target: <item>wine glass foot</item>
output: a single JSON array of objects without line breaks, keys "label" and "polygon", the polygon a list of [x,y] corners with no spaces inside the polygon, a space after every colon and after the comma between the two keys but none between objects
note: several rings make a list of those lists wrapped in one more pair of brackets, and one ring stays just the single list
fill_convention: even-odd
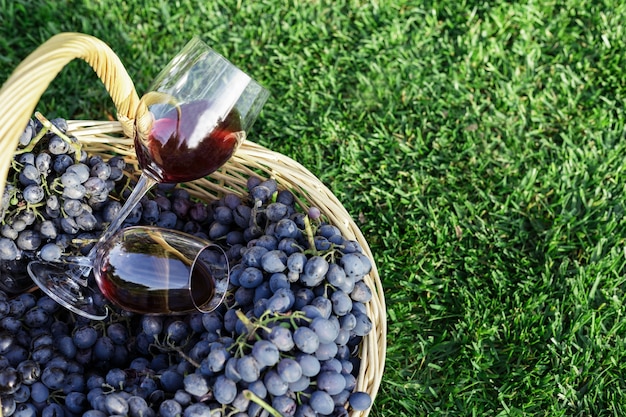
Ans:
[{"label": "wine glass foot", "polygon": [[57,264],[35,261],[28,264],[28,272],[35,284],[51,298],[64,307],[77,314],[93,320],[101,320],[107,317],[108,312],[105,307],[97,305],[94,301],[95,291],[79,282],[75,281],[70,275],[66,264]]}]

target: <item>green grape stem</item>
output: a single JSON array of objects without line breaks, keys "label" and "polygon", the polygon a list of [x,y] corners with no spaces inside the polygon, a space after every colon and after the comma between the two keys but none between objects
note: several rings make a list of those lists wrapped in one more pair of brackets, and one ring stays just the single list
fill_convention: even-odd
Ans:
[{"label": "green grape stem", "polygon": [[[67,135],[60,130],[40,113],[35,111],[36,118],[41,122],[44,127],[42,131],[45,129],[51,131],[62,139],[70,145],[74,150],[74,154],[75,162],[80,162],[81,150],[82,146],[78,141],[70,139]],[[35,145],[29,145],[30,147]]]},{"label": "green grape stem", "polygon": [[305,215],[304,217],[305,231],[309,246],[310,251],[314,252],[313,253],[313,254],[317,254],[317,252],[314,239],[314,234],[310,220],[309,216]]},{"label": "green grape stem", "polygon": [[269,404],[263,400],[251,391],[246,389],[242,391],[245,398],[259,405],[274,417],[282,417],[280,413]]}]

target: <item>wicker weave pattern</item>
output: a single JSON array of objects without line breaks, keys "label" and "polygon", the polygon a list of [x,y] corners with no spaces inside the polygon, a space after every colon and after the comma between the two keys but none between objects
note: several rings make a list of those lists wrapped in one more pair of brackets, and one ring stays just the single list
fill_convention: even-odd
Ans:
[{"label": "wicker weave pattern", "polygon": [[[19,65],[0,91],[0,102],[4,109],[0,113],[0,141],[3,151],[0,155],[0,193],[4,190],[7,174],[20,136],[38,101],[50,82],[67,63],[76,58],[81,58],[91,65],[103,82],[117,108],[119,122],[83,121],[69,121],[69,134],[75,136],[89,153],[106,156],[123,155],[128,163],[137,165],[133,144],[133,124],[136,117],[141,118],[146,115],[146,108],[139,108],[139,99],[131,80],[119,59],[108,46],[99,40],[90,36],[73,33],[64,33],[51,38]],[[318,207],[328,221],[338,227],[346,237],[357,240],[366,254],[373,260],[372,254],[367,241],[344,207],[326,186],[306,168],[292,159],[251,142],[244,142],[230,161],[209,177],[184,184],[194,196],[206,202],[216,199],[228,191],[241,195],[247,194],[246,181],[251,174],[276,179],[280,187],[291,190],[296,196],[298,204],[304,209],[313,206]],[[362,341],[360,374],[357,379],[357,389],[368,392],[374,400],[380,386],[386,356],[386,309],[382,286],[376,265],[372,260],[372,270],[365,280],[372,290],[373,297],[366,307],[373,324],[372,332]],[[351,417],[366,417],[370,410],[363,412],[352,412]]]}]

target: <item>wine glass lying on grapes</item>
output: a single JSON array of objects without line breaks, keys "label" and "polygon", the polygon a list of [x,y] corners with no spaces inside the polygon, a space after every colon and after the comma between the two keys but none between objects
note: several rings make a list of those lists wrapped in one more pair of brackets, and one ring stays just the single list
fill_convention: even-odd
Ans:
[{"label": "wine glass lying on grapes", "polygon": [[[152,226],[134,226],[121,229],[99,246],[94,261],[88,257],[76,258],[76,262],[85,262],[85,266],[93,268],[96,284],[104,297],[119,308],[141,314],[164,313],[175,314],[193,311],[209,312],[219,306],[226,292],[229,278],[229,268],[227,256],[219,246],[192,235],[176,230]],[[91,318],[99,317],[98,305],[91,302],[83,306],[78,298],[75,303],[67,307],[83,315],[87,312]],[[60,275],[64,273],[63,264],[32,263],[31,268],[34,273],[49,273],[51,268],[58,267]],[[93,296],[91,287],[81,289],[86,293]],[[53,293],[53,297],[58,300],[58,293]],[[46,268],[40,272],[35,268]]]},{"label": "wine glass lying on grapes", "polygon": [[[149,91],[140,99],[140,105],[148,111],[137,113],[146,115],[136,119],[134,144],[138,162],[142,172],[135,187],[118,214],[86,256],[65,259],[60,265],[35,260],[28,265],[29,275],[40,288],[66,308],[90,318],[106,318],[106,309],[98,306],[93,301],[94,294],[89,282],[90,273],[95,265],[98,252],[123,225],[124,221],[145,194],[157,183],[178,183],[191,181],[209,175],[228,161],[247,134],[269,96],[268,91],[237,67],[195,37],[158,75]],[[168,313],[167,309],[155,304],[153,313]],[[165,241],[172,237],[168,234],[162,234]]]}]

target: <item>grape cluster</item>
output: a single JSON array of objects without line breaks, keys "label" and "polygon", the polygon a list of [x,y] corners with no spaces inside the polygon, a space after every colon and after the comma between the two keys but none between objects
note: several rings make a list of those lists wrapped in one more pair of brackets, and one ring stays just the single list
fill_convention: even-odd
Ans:
[{"label": "grape cluster", "polygon": [[[355,388],[360,365],[357,353],[361,340],[373,329],[365,307],[373,295],[364,278],[373,267],[357,241],[345,238],[338,227],[324,222],[321,212],[313,206],[304,214],[298,210],[295,197],[289,190],[280,190],[275,180],[263,180],[253,176],[248,179],[248,195],[227,194],[213,202],[198,201],[185,188],[162,185],[145,197],[126,220],[126,225],[155,225],[184,231],[218,243],[227,252],[231,266],[231,280],[225,302],[214,312],[167,316],[141,315],[114,309],[107,319],[96,323],[65,310],[39,291],[14,295],[0,291],[0,403],[3,416],[92,416],[126,415],[133,417],[208,416],[256,417],[265,416],[347,416],[350,410],[365,410],[371,406],[371,396]],[[89,206],[98,224],[90,231],[96,236],[122,205],[118,199],[90,200],[95,194],[86,192],[80,199],[62,195],[66,188],[79,188],[75,182],[63,183],[61,179],[76,160],[58,175],[46,177],[45,199],[55,194],[61,204],[76,199]],[[29,228],[40,233],[44,222],[52,220],[59,235],[78,236],[62,230],[59,218],[73,217],[62,207],[58,217],[51,216],[42,202],[29,205],[28,210],[37,213]],[[5,220],[7,224],[27,210],[13,204],[5,205]],[[105,188],[122,202],[128,189],[111,184]],[[82,157],[92,179],[101,168],[88,157]],[[9,183],[23,191],[17,169]],[[112,160],[107,161],[110,169],[123,168]],[[10,198],[23,198],[23,194],[15,193]]]},{"label": "grape cluster", "polygon": [[60,118],[49,121],[39,115],[39,120],[31,119],[21,137],[7,177],[7,184],[0,202],[0,273],[3,277],[2,288],[9,292],[19,291],[22,287],[17,284],[25,279],[25,269],[27,262],[37,257],[46,261],[57,261],[62,255],[86,250],[89,242],[93,241],[111,218],[108,206],[112,200],[109,195],[124,176],[125,161],[122,157],[113,157],[105,162],[101,156],[89,156],[75,139],[66,135],[67,122]]}]

